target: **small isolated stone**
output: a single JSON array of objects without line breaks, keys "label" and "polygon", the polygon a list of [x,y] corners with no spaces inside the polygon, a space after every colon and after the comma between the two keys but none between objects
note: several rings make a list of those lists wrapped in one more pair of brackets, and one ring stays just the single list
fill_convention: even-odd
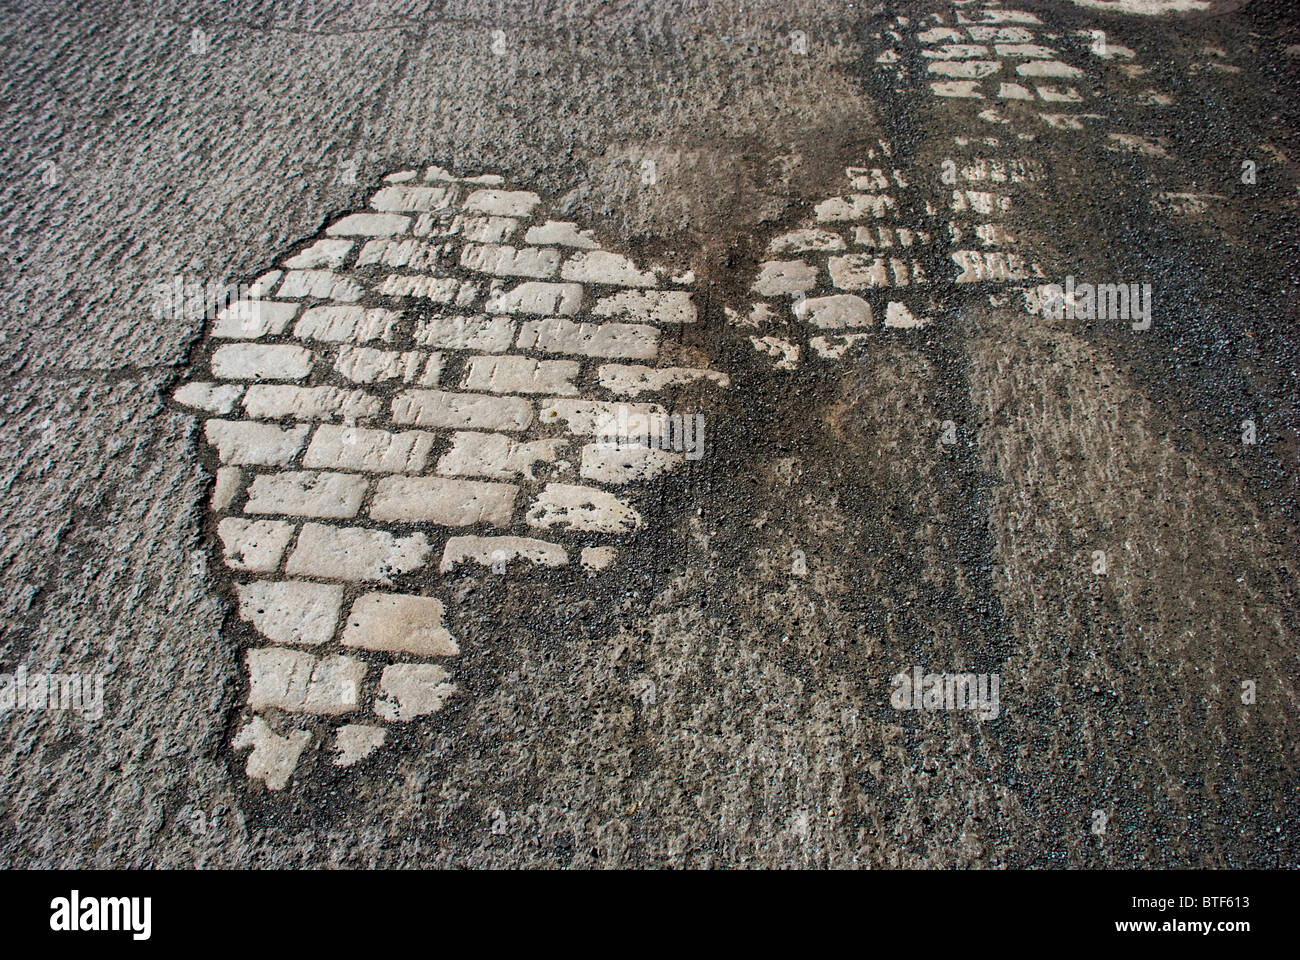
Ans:
[{"label": "small isolated stone", "polygon": [[447,682],[448,673],[443,667],[433,664],[413,664],[405,663],[386,666],[381,676],[380,692],[391,699],[378,700],[375,705],[375,713],[383,719],[391,721],[407,721],[440,711],[448,697],[456,691],[455,685]]},{"label": "small isolated stone", "polygon": [[306,652],[277,647],[266,647],[247,651],[247,659],[249,674],[249,707],[254,710],[277,708],[293,712],[334,715],[354,711],[359,704],[361,683],[367,666],[359,660],[342,656],[318,658]]},{"label": "small isolated stone", "polygon": [[343,645],[376,651],[399,652],[428,657],[451,656],[459,654],[459,648],[444,624],[444,606],[438,598],[384,593],[367,593],[357,598],[345,623],[342,639]]},{"label": "small isolated stone", "polygon": [[292,730],[287,738],[279,736],[261,716],[254,716],[249,724],[243,727],[232,743],[235,750],[252,748],[246,766],[247,777],[263,781],[268,789],[278,791],[284,789],[293,773],[301,754],[311,741],[309,732],[299,729]]},{"label": "small isolated stone", "polygon": [[782,370],[793,370],[798,366],[800,351],[799,346],[781,338],[770,336],[760,338],[756,337],[750,337],[750,342],[758,350],[776,359],[775,368]]},{"label": "small isolated stone", "polygon": [[810,339],[809,345],[818,356],[824,359],[837,359],[842,356],[852,347],[869,339],[866,334],[832,334],[827,336],[815,336]]},{"label": "small isolated stone", "polygon": [[329,641],[333,636],[343,598],[342,586],[301,581],[256,581],[251,583],[236,585],[239,601],[239,617],[251,624],[266,638],[276,643],[314,645]]},{"label": "small isolated stone", "polygon": [[348,724],[340,727],[336,733],[335,749],[339,755],[332,761],[335,766],[348,767],[364,759],[385,742],[387,734],[386,729],[377,726],[358,724]]},{"label": "small isolated stone", "polygon": [[260,520],[256,521],[230,517],[222,520],[218,525],[218,533],[223,545],[225,563],[233,569],[254,572],[271,572],[277,568],[294,531],[293,524],[281,521]]}]

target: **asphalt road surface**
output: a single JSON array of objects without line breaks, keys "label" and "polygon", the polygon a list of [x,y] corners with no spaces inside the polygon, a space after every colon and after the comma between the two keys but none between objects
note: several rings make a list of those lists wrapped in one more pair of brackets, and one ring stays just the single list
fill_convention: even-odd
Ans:
[{"label": "asphalt road surface", "polygon": [[0,866],[1029,867],[1300,867],[1297,567],[1300,22],[1286,2],[1195,0],[805,2],[30,2],[2,4],[4,306],[0,332]]}]

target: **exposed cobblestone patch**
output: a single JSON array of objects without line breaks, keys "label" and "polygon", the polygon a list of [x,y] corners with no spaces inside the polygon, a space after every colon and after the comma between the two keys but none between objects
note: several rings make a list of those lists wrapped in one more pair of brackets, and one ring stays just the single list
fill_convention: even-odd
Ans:
[{"label": "exposed cobblestone patch", "polygon": [[[664,347],[676,326],[699,320],[693,293],[663,271],[602,247],[592,231],[549,215],[539,194],[511,188],[495,174],[460,179],[439,167],[393,175],[369,200],[369,210],[344,215],[254,283],[255,298],[232,303],[215,318],[189,381],[175,391],[174,401],[202,416],[218,468],[211,508],[239,619],[254,629],[262,644],[247,651],[248,711],[233,745],[249,751],[246,773],[273,790],[285,789],[304,750],[332,748],[336,767],[357,766],[387,741],[386,726],[436,714],[459,689],[449,667],[457,655],[455,603],[440,581],[466,564],[496,572],[575,566],[591,576],[615,564],[621,540],[644,527],[639,488],[684,465],[680,452],[605,446],[596,433],[618,417],[666,413],[652,398],[684,383],[724,389],[730,380],[716,371],[674,365]],[[332,733],[319,718],[347,717]]]}]

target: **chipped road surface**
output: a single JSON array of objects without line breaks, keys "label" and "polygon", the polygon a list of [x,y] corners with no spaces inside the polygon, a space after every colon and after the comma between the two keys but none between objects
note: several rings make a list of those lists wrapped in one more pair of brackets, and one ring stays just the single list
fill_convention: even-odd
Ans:
[{"label": "chipped road surface", "polygon": [[1298,867],[1297,430],[1300,26],[1284,3],[1207,0],[911,0],[897,3],[505,4],[285,0],[240,4],[154,2],[5,6],[4,269],[0,657],[0,865],[50,867]]}]

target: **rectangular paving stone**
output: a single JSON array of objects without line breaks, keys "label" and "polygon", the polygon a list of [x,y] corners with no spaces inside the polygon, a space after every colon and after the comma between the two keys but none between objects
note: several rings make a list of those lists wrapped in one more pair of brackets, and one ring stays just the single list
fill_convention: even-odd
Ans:
[{"label": "rectangular paving stone", "polygon": [[807,298],[794,305],[793,312],[797,318],[820,329],[841,329],[847,327],[870,327],[874,321],[873,312],[869,303],[862,298],[849,294],[812,298]]},{"label": "rectangular paving stone", "polygon": [[220,467],[216,472],[215,480],[210,502],[210,509],[214,512],[219,513],[225,511],[238,491],[242,481],[242,471],[237,467]]},{"label": "rectangular paving stone", "polygon": [[492,396],[428,390],[415,390],[400,394],[392,401],[393,419],[396,423],[438,428],[492,430],[524,430],[532,422],[533,408],[530,402],[521,398]]},{"label": "rectangular paving stone", "polygon": [[531,227],[525,234],[524,239],[526,243],[541,245],[554,245],[585,249],[594,249],[598,247],[592,231],[579,229],[576,223],[547,220],[543,225]]},{"label": "rectangular paving stone", "polygon": [[656,449],[646,446],[616,446],[604,443],[586,444],[582,449],[580,474],[583,479],[606,484],[617,485],[651,480],[680,466],[684,461],[684,454],[680,452]]},{"label": "rectangular paving stone", "polygon": [[424,534],[418,532],[405,537],[398,537],[382,531],[308,523],[303,526],[296,546],[286,565],[287,575],[349,581],[369,581],[391,584],[391,576],[414,572],[423,566],[430,549]]},{"label": "rectangular paving stone", "polygon": [[829,258],[828,267],[833,283],[837,288],[845,290],[855,290],[867,288],[886,287],[891,285],[890,275],[885,258],[877,257],[867,254],[849,254]]},{"label": "rectangular paving stone", "polygon": [[324,238],[315,242],[310,247],[283,261],[284,266],[291,269],[314,269],[319,268],[336,269],[342,266],[347,256],[355,245],[355,240]]},{"label": "rectangular paving stone", "polygon": [[768,253],[775,255],[794,253],[836,251],[846,249],[845,239],[839,234],[831,231],[815,229],[799,229],[782,235],[769,242]]},{"label": "rectangular paving stone", "polygon": [[527,218],[541,201],[537,194],[526,191],[506,191],[490,189],[480,189],[471,193],[465,201],[463,209],[467,212],[474,212],[502,216]]},{"label": "rectangular paving stone", "polygon": [[386,296],[420,298],[443,304],[454,302],[462,306],[471,304],[477,297],[478,288],[476,284],[453,278],[413,274],[407,275],[391,274],[386,276],[377,289],[380,294]]},{"label": "rectangular paving stone", "polygon": [[220,346],[214,351],[211,361],[211,371],[216,378],[230,380],[301,380],[309,375],[313,365],[312,353],[305,348],[293,345],[272,345],[252,343],[238,343]]},{"label": "rectangular paving stone", "polygon": [[801,294],[813,289],[818,284],[818,268],[802,260],[791,261],[767,261],[762,263],[758,274],[751,287],[752,292],[763,297],[772,297]]},{"label": "rectangular paving stone", "polygon": [[498,276],[525,276],[537,278],[553,277],[559,264],[559,252],[553,248],[531,247],[516,248],[510,245],[469,243],[462,250],[460,265],[466,269]]},{"label": "rectangular paving stone", "polygon": [[550,316],[570,316],[576,313],[582,304],[583,286],[577,283],[552,283],[541,281],[527,281],[508,291],[503,291],[489,297],[484,308],[487,313],[516,314],[532,314]]},{"label": "rectangular paving stone", "polygon": [[423,346],[449,350],[471,350],[487,353],[506,351],[512,345],[517,322],[508,317],[468,316],[447,316],[418,321],[413,335],[415,342]]},{"label": "rectangular paving stone", "polygon": [[468,242],[499,243],[510,239],[518,230],[519,220],[507,217],[472,215],[457,215],[453,217],[442,215],[422,215],[413,231],[419,236],[448,237],[458,237]]},{"label": "rectangular paving stone", "polygon": [[343,598],[343,589],[340,585],[315,583],[303,581],[276,581],[262,580],[235,585],[239,600],[239,617],[251,624],[265,637],[275,643],[313,645],[324,643],[333,638]]},{"label": "rectangular paving stone", "polygon": [[189,382],[181,385],[173,395],[173,399],[180,404],[209,413],[224,415],[231,412],[243,394],[244,388],[242,384],[220,384],[209,382]]},{"label": "rectangular paving stone", "polygon": [[306,310],[295,326],[294,336],[300,339],[309,339],[330,342],[343,342],[362,343],[377,339],[390,342],[394,337],[396,325],[401,321],[401,313],[379,308],[369,309],[358,306],[320,306]]},{"label": "rectangular paving stone", "polygon": [[509,536],[486,536],[464,535],[449,538],[445,546],[439,570],[444,573],[453,571],[462,564],[471,562],[487,567],[494,567],[498,569],[516,559],[523,559],[534,565],[550,567],[565,566],[568,562],[568,553],[561,545],[533,538]]},{"label": "rectangular paving stone", "polygon": [[339,351],[334,367],[345,378],[358,383],[367,383],[396,379],[428,386],[436,385],[441,372],[442,358],[440,354],[428,355],[421,351],[389,351],[365,347],[342,346]]},{"label": "rectangular paving stone", "polygon": [[267,335],[281,335],[300,307],[299,303],[264,300],[241,300],[227,306],[219,312],[212,330],[212,337],[230,339],[257,339]]},{"label": "rectangular paving stone", "polygon": [[543,404],[539,411],[539,422],[544,425],[564,426],[568,432],[578,435],[609,435],[618,424],[620,416],[626,421],[632,418],[665,417],[667,412],[661,405],[653,403],[629,403],[572,399],[557,399]]},{"label": "rectangular paving stone", "polygon": [[299,426],[286,429],[268,424],[213,419],[206,422],[205,433],[207,439],[218,451],[219,458],[223,463],[244,466],[286,466],[301,449],[307,438],[309,427]]},{"label": "rectangular paving stone", "polygon": [[354,711],[359,706],[361,683],[367,668],[363,661],[341,656],[318,658],[307,652],[276,647],[248,650],[246,657],[250,684],[248,707],[255,711],[273,707],[292,712],[328,715],[336,715]]},{"label": "rectangular paving stone", "polygon": [[431,597],[384,593],[366,593],[357,598],[345,622],[341,643],[347,646],[376,651],[403,653],[426,657],[454,656],[459,653],[459,648],[444,624],[444,607],[441,600]]},{"label": "rectangular paving stone", "polygon": [[444,668],[436,664],[401,663],[386,666],[381,674],[380,691],[387,699],[376,700],[374,712],[383,719],[391,721],[409,721],[441,710],[447,699],[456,692],[456,685],[446,682],[448,675]]},{"label": "rectangular paving stone", "polygon": [[701,380],[708,380],[724,388],[730,385],[730,379],[724,374],[710,370],[678,367],[667,367],[659,368],[637,365],[606,364],[599,367],[597,372],[600,386],[609,391],[623,396],[635,396],[647,392],[659,392],[671,386],[695,382]]},{"label": "rectangular paving stone", "polygon": [[276,419],[287,417],[303,420],[351,419],[377,416],[382,409],[382,401],[359,390],[346,391],[335,387],[302,387],[265,384],[252,384],[246,391],[243,403],[248,416],[257,419]]},{"label": "rectangular paving stone", "polygon": [[640,270],[628,257],[608,251],[593,250],[574,254],[564,263],[560,276],[566,280],[584,283],[639,287],[657,287],[658,280],[653,272]]},{"label": "rectangular paving stone", "polygon": [[270,514],[341,519],[356,516],[368,484],[366,478],[350,474],[303,471],[258,475],[250,485],[244,512],[248,514]]},{"label": "rectangular paving stone", "polygon": [[697,310],[688,291],[651,291],[629,290],[603,297],[597,300],[592,312],[596,317],[624,317],[631,321],[661,324],[694,323],[697,318]]},{"label": "rectangular paving stone", "polygon": [[558,316],[545,319],[523,321],[515,344],[521,349],[532,349],[550,353],[573,354],[603,358],[625,358],[648,359],[657,356],[659,331],[656,327],[643,324],[603,323],[577,323]]},{"label": "rectangular paving stone", "polygon": [[429,243],[413,238],[392,239],[383,238],[368,241],[359,253],[356,265],[360,267],[378,264],[390,267],[400,267],[415,271],[436,271],[452,264],[450,245],[439,243]]},{"label": "rectangular paving stone", "polygon": [[510,524],[518,488],[510,484],[437,477],[386,476],[378,481],[369,515],[380,522],[429,522],[446,526],[470,526],[481,522],[504,527]]},{"label": "rectangular paving stone", "polygon": [[389,213],[359,213],[346,216],[328,228],[326,232],[331,236],[383,236],[406,233],[411,225],[412,217],[404,215]]},{"label": "rectangular paving stone", "polygon": [[444,475],[488,477],[498,479],[534,478],[533,469],[536,462],[555,462],[561,449],[568,445],[568,440],[553,438],[529,441],[523,441],[498,433],[459,432],[454,435],[452,448],[438,461],[437,472]]},{"label": "rectangular paving stone", "polygon": [[353,280],[326,270],[291,270],[286,273],[277,293],[281,298],[305,298],[326,299],[344,303],[349,303],[359,299],[363,292],[363,288]]},{"label": "rectangular paving stone", "polygon": [[423,470],[435,439],[433,435],[419,431],[392,433],[384,430],[345,426],[323,425],[317,429],[303,459],[303,465],[307,467],[397,473],[417,473]]},{"label": "rectangular paving stone", "polygon": [[867,218],[881,218],[889,215],[890,211],[896,211],[897,205],[892,196],[881,194],[854,194],[852,195],[830,198],[816,205],[814,212],[818,222],[834,222],[860,220]]},{"label": "rectangular paving stone", "polygon": [[438,186],[434,187],[409,184],[397,184],[384,187],[371,197],[370,206],[377,211],[386,212],[425,212],[446,208],[455,201],[455,188],[448,186]]},{"label": "rectangular paving stone", "polygon": [[294,532],[294,525],[285,521],[251,520],[229,516],[218,523],[218,534],[223,544],[224,559],[227,565],[233,569],[260,573],[271,572],[278,568],[282,556]]},{"label": "rectangular paving stone", "polygon": [[579,485],[552,483],[544,488],[527,512],[528,525],[540,528],[558,527],[562,529],[585,532],[624,533],[637,529],[642,523],[640,515],[627,503],[606,491]]},{"label": "rectangular paving stone", "polygon": [[1002,282],[1028,279],[1031,275],[1030,268],[1021,257],[1015,254],[998,252],[986,252],[971,250],[959,250],[952,253],[952,260],[962,270],[956,279],[956,283],[965,283],[991,281]]},{"label": "rectangular paving stone", "polygon": [[501,393],[517,393],[559,395],[573,395],[578,392],[572,381],[579,373],[579,363],[575,361],[559,360],[550,361],[515,355],[470,357],[466,362],[466,371],[462,387],[467,390]]}]

